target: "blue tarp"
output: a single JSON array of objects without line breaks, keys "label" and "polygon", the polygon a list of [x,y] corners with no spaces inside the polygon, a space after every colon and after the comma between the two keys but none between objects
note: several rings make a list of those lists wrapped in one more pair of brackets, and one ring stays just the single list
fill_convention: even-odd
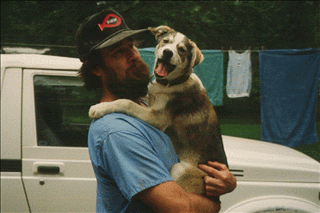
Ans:
[{"label": "blue tarp", "polygon": [[261,82],[261,140],[271,142],[279,143],[290,147],[294,147],[299,145],[317,142],[316,123],[317,90],[320,70],[320,53],[319,49],[302,49],[280,50],[269,50],[259,51]]},{"label": "blue tarp", "polygon": [[153,73],[153,68],[155,60],[155,56],[154,54],[155,48],[142,48],[144,49],[139,49],[139,52],[142,59],[149,67],[151,73],[149,74],[153,74],[152,71]]},{"label": "blue tarp", "polygon": [[[204,61],[200,64],[194,68],[194,72],[201,80],[205,88],[206,88],[209,99],[214,106],[221,105],[224,103],[222,102],[223,96],[223,53],[219,50],[200,50],[204,56]],[[154,54],[155,48],[145,48],[143,49],[139,49],[140,54],[142,59],[147,63],[149,67],[151,72],[152,72],[154,64]]]}]

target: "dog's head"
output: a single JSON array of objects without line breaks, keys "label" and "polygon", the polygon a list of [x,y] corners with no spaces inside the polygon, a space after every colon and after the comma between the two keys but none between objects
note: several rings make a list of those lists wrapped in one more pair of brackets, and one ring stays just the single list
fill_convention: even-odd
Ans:
[{"label": "dog's head", "polygon": [[167,26],[160,26],[156,28],[148,28],[155,36],[157,43],[155,54],[154,74],[157,80],[160,79],[164,79],[168,81],[174,80],[182,76],[186,77],[190,76],[193,70],[193,67],[201,63],[204,59],[203,55],[195,43],[181,33],[177,32],[171,28]]}]

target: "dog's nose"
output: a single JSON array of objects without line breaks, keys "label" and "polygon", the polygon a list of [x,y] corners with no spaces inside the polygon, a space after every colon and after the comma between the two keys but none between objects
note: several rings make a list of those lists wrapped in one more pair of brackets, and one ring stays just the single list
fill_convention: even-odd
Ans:
[{"label": "dog's nose", "polygon": [[173,52],[171,50],[167,49],[166,48],[163,52],[163,59],[169,59],[173,56]]}]

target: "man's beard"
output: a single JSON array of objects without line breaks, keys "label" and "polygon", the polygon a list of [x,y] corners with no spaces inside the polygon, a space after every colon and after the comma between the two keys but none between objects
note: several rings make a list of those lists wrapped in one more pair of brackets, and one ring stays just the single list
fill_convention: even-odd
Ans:
[{"label": "man's beard", "polygon": [[146,63],[141,60],[136,60],[126,71],[126,77],[123,79],[119,79],[116,74],[117,70],[114,70],[106,67],[105,74],[106,72],[106,79],[105,84],[108,90],[119,99],[129,99],[133,101],[137,101],[139,97],[143,97],[147,94],[148,86],[150,79],[150,74],[149,69]]}]

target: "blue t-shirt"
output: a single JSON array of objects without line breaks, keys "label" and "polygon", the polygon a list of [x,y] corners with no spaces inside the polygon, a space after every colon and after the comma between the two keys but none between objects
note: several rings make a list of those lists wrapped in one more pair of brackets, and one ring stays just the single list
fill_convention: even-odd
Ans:
[{"label": "blue t-shirt", "polygon": [[164,182],[173,180],[169,173],[171,168],[178,160],[171,142],[168,136],[152,126],[138,119],[119,113],[112,113],[92,122],[89,130],[88,139],[88,146],[90,156],[97,181],[97,195],[96,212],[149,212],[147,207],[141,201],[135,200],[131,200],[134,195],[148,188]]}]

